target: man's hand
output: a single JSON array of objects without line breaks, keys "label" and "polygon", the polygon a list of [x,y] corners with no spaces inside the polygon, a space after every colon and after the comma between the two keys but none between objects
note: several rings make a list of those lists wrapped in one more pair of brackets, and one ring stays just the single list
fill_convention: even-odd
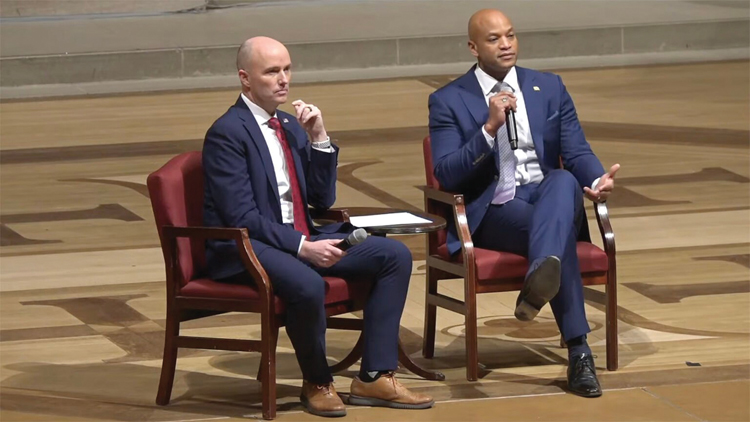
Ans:
[{"label": "man's hand", "polygon": [[307,104],[301,100],[297,100],[291,103],[294,107],[296,112],[296,118],[309,135],[312,142],[322,142],[327,140],[327,134],[324,125],[321,111],[315,106],[311,104]]},{"label": "man's hand", "polygon": [[600,178],[594,190],[584,186],[585,195],[591,200],[595,202],[605,202],[611,193],[614,187],[614,180],[616,172],[620,169],[620,164],[616,164],[611,167],[609,171]]},{"label": "man's hand", "polygon": [[334,245],[341,243],[341,239],[323,239],[325,240],[311,241],[304,241],[298,255],[300,259],[308,262],[315,266],[322,268],[327,268],[337,263],[346,253]]},{"label": "man's hand", "polygon": [[501,92],[489,98],[489,112],[488,119],[484,126],[484,127],[488,134],[494,136],[502,125],[505,124],[507,110],[511,109],[515,111],[516,109],[516,98],[513,93],[507,92]]}]

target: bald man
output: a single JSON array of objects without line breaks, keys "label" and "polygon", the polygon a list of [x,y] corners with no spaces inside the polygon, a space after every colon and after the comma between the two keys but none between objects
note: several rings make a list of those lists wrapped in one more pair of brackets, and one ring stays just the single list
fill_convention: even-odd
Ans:
[{"label": "bald man", "polygon": [[[606,173],[586,140],[578,120],[573,102],[559,76],[516,66],[518,41],[512,22],[501,11],[486,9],[477,12],[470,18],[468,47],[478,63],[464,75],[433,93],[429,99],[429,123],[435,176],[444,189],[464,194],[467,202],[467,217],[475,247],[519,254],[528,257],[530,266],[516,304],[515,315],[519,320],[531,321],[546,303],[550,303],[559,328],[569,348],[568,388],[574,393],[586,397],[596,397],[602,394],[596,375],[594,361],[585,337],[590,330],[585,315],[582,285],[576,249],[577,239],[589,237],[583,205],[584,195],[593,201],[605,201],[612,192],[617,163]],[[518,145],[515,150],[510,144],[506,115],[514,110]],[[453,224],[449,229],[447,247],[452,255],[462,248]],[[561,157],[565,169],[559,168]]]},{"label": "bald man", "polygon": [[[319,108],[300,100],[294,101],[294,116],[276,109],[287,101],[292,66],[288,51],[279,41],[257,36],[246,41],[237,52],[237,67],[242,91],[236,103],[210,127],[206,135],[203,149],[204,183],[204,223],[210,227],[247,227],[255,253],[270,278],[275,293],[286,304],[286,329],[294,348],[304,380],[300,398],[310,413],[322,416],[343,416],[347,412],[334,388],[326,357],[325,335],[326,327],[324,275],[372,281],[371,293],[364,310],[364,348],[360,372],[351,385],[349,404],[412,409],[429,408],[435,403],[430,397],[407,390],[393,375],[397,367],[399,328],[412,268],[411,253],[401,242],[374,236],[344,252],[335,246],[354,228],[347,223],[316,227],[310,218],[308,205],[325,210],[334,204],[338,147],[330,143]],[[207,275],[220,282],[253,284],[253,280],[242,265],[234,241],[208,241],[207,246]]]}]

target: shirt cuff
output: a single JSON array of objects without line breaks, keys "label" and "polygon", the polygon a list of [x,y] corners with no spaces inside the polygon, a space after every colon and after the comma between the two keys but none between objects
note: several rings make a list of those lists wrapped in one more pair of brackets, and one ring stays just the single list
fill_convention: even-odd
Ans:
[{"label": "shirt cuff", "polygon": [[304,235],[302,235],[301,238],[298,248],[297,253],[298,256],[300,252],[303,244],[306,239],[306,236]]},{"label": "shirt cuff", "polygon": [[596,190],[596,186],[597,186],[601,178],[602,177],[599,177],[594,180],[591,186],[592,191],[593,190]]},{"label": "shirt cuff", "polygon": [[495,137],[489,135],[484,127],[484,125],[482,125],[482,132],[490,148],[493,149],[495,145]]}]

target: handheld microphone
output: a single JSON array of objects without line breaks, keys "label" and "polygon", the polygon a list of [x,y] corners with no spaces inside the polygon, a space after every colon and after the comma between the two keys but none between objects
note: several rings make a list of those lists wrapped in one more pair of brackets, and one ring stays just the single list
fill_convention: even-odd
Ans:
[{"label": "handheld microphone", "polygon": [[[508,137],[511,149],[512,150],[516,150],[518,147],[518,139],[516,122],[515,113],[512,109],[508,109],[506,113],[506,126],[508,133]],[[501,92],[507,92],[512,93],[514,92],[513,88],[508,85],[504,84],[502,88],[501,87]]]},{"label": "handheld microphone", "polygon": [[368,236],[367,232],[363,228],[358,228],[348,235],[344,240],[337,244],[335,246],[343,251],[345,251],[351,247],[363,242]]}]

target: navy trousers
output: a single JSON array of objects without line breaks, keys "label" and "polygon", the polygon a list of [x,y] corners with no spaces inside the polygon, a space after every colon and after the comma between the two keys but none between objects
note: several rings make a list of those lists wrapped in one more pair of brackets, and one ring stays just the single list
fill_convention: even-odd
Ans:
[{"label": "navy trousers", "polygon": [[[304,379],[312,383],[327,383],[333,380],[326,358],[326,318],[324,306],[325,288],[324,276],[373,280],[373,286],[364,310],[364,344],[361,367],[367,371],[386,370],[396,370],[398,363],[398,340],[400,321],[405,303],[412,267],[412,257],[408,248],[401,242],[381,237],[370,236],[362,243],[349,249],[346,256],[333,266],[328,268],[314,267],[285,252],[269,247],[257,256],[269,277],[276,295],[283,299],[286,305],[286,329],[294,348]],[[345,238],[346,234],[337,233],[312,236],[310,240]],[[247,273],[238,277],[244,282],[253,282]],[[230,280],[237,283],[237,275]]]},{"label": "navy trousers", "polygon": [[559,292],[550,302],[557,324],[563,337],[567,341],[590,332],[584,309],[583,289],[576,248],[577,237],[582,224],[587,224],[584,220],[583,197],[582,189],[573,175],[565,170],[554,170],[546,175],[541,183],[533,183],[516,187],[516,196],[510,201],[501,205],[490,205],[485,216],[472,237],[476,246],[481,248],[514,253],[527,257],[530,263],[553,254],[561,259],[561,284]]}]

